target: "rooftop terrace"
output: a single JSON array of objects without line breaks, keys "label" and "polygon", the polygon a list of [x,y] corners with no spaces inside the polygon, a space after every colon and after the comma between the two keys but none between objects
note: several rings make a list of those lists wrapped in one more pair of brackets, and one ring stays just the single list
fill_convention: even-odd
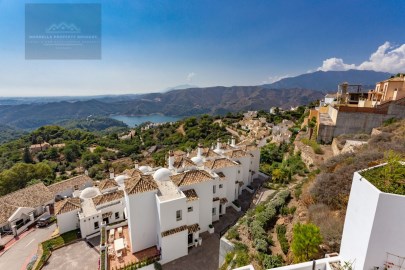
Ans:
[{"label": "rooftop terrace", "polygon": [[377,188],[381,191],[387,193],[391,193],[401,195],[405,195],[405,164],[401,162],[395,161],[359,172],[361,176],[365,178]]}]

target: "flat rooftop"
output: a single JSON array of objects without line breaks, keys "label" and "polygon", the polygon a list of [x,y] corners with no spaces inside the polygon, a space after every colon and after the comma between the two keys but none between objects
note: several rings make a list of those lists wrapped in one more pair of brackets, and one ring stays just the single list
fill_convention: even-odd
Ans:
[{"label": "flat rooftop", "polygon": [[175,199],[185,197],[185,196],[177,186],[171,181],[156,181],[156,184],[157,182],[159,192],[158,193],[158,197],[161,202]]}]

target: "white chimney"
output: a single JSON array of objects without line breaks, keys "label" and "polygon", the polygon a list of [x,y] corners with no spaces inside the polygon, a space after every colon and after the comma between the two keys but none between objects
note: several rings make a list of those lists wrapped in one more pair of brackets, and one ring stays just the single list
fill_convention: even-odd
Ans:
[{"label": "white chimney", "polygon": [[139,168],[139,164],[137,160],[135,160],[135,169],[138,169]]},{"label": "white chimney", "polygon": [[217,144],[216,149],[219,150],[221,149],[221,141],[218,137],[217,142]]},{"label": "white chimney", "polygon": [[197,153],[197,157],[202,157],[203,147],[201,143],[199,143],[198,146]]},{"label": "white chimney", "polygon": [[234,147],[235,147],[235,139],[232,135],[231,142],[231,146]]},{"label": "white chimney", "polygon": [[114,171],[110,171],[110,179],[114,179],[115,176]]},{"label": "white chimney", "polygon": [[174,169],[174,154],[172,150],[170,150],[169,153],[168,164],[169,162],[169,169]]},{"label": "white chimney", "polygon": [[84,170],[86,171],[84,172],[87,177],[88,175],[88,170]]}]

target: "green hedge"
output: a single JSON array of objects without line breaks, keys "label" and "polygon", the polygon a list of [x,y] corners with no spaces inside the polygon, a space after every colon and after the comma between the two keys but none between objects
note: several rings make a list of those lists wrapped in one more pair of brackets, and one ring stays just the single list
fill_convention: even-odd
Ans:
[{"label": "green hedge", "polygon": [[277,237],[279,241],[281,248],[283,252],[286,256],[289,250],[289,245],[288,241],[286,237],[286,226],[284,225],[277,225],[276,229],[277,235]]}]

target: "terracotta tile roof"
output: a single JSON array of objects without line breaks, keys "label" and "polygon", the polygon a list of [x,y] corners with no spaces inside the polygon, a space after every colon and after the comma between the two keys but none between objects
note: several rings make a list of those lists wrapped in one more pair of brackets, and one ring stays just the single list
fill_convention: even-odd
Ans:
[{"label": "terracotta tile roof", "polygon": [[186,154],[187,153],[181,150],[177,150],[172,153],[176,156],[182,156]]},{"label": "terracotta tile roof", "polygon": [[[203,148],[202,151],[202,156],[207,157],[219,157],[220,155],[214,152],[213,149],[206,147],[208,148]],[[196,149],[191,152],[190,157],[192,157],[197,156],[198,150],[199,149]]]},{"label": "terracotta tile roof", "polygon": [[165,231],[161,233],[161,236],[164,237],[174,234],[181,232],[188,229],[189,228],[185,225],[169,230]]},{"label": "terracotta tile roof", "polygon": [[158,188],[157,184],[154,181],[152,176],[150,175],[144,175],[139,172],[140,171],[135,171],[131,176],[131,178],[125,180],[124,185],[125,183],[125,189],[128,194],[135,194],[150,191],[157,190]]},{"label": "terracotta tile roof", "polygon": [[244,151],[240,149],[236,149],[238,150],[233,150],[225,153],[225,155],[229,157],[230,158],[238,158],[242,157],[247,156],[247,153]]},{"label": "terracotta tile roof", "polygon": [[76,186],[80,189],[88,182],[92,182],[92,180],[89,176],[85,175],[78,175],[80,176],[73,177],[69,179],[58,182],[48,186],[48,188],[54,195],[55,196],[59,193],[71,188],[75,189],[75,185]]},{"label": "terracotta tile roof", "polygon": [[100,191],[112,188],[117,187],[119,186],[115,180],[110,179],[106,179],[101,181],[100,182],[98,186],[98,187]]},{"label": "terracotta tile roof", "polygon": [[197,223],[187,226],[188,232],[188,234],[198,232],[196,231],[200,231],[200,228],[198,223]]},{"label": "terracotta tile roof", "polygon": [[192,185],[190,184],[200,183],[205,181],[212,180],[213,178],[209,173],[203,170],[192,170],[177,174],[170,177],[171,179],[174,183],[175,184],[180,187],[181,186]]},{"label": "terracotta tile roof", "polygon": [[140,177],[143,173],[138,169],[132,168],[134,169],[125,169],[123,172],[123,174],[128,175],[126,176],[133,177],[140,178]]},{"label": "terracotta tile roof", "polygon": [[35,208],[44,205],[48,202],[53,201],[54,197],[47,187],[41,182],[40,183],[32,185],[14,192],[8,194],[0,198],[0,202],[1,201],[10,205],[18,207],[28,207]]},{"label": "terracotta tile roof", "polygon": [[222,172],[217,172],[217,175],[222,179],[226,178],[225,174]]},{"label": "terracotta tile roof", "polygon": [[176,156],[175,159],[173,166],[176,168],[180,168],[184,166],[185,167],[192,167],[197,165],[190,159],[191,158],[180,156]]},{"label": "terracotta tile roof", "polygon": [[212,170],[215,169],[221,169],[227,167],[235,166],[236,165],[234,162],[227,158],[220,158],[218,159],[210,160],[205,162],[204,165],[206,167]]},{"label": "terracotta tile roof", "polygon": [[62,200],[55,203],[55,215],[57,215],[73,211],[74,210],[79,209],[81,208],[80,199],[81,198],[68,198],[63,200]]},{"label": "terracotta tile roof", "polygon": [[228,202],[229,201],[225,198],[221,198],[220,200],[220,204],[224,204]]},{"label": "terracotta tile roof", "polygon": [[199,198],[195,190],[194,189],[190,189],[188,190],[184,190],[183,192],[187,198],[187,202],[190,201],[198,200]]},{"label": "terracotta tile roof", "polygon": [[10,205],[2,201],[0,201],[0,225],[6,223],[11,215],[18,209],[18,207]]},{"label": "terracotta tile roof", "polygon": [[109,202],[113,201],[118,200],[124,197],[124,193],[122,190],[118,190],[113,192],[102,194],[97,196],[92,199],[95,206],[96,206]]}]

